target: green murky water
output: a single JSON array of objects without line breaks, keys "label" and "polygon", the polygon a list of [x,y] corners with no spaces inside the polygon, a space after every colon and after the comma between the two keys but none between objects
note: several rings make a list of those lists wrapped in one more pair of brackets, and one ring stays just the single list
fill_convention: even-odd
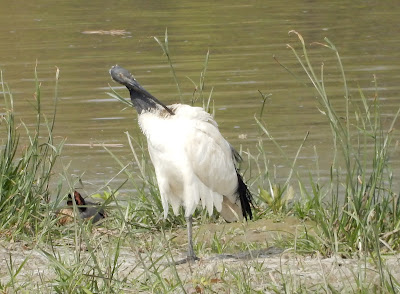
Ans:
[{"label": "green murky water", "polygon": [[[374,97],[373,75],[377,76],[379,93],[384,105],[384,117],[389,119],[399,105],[400,41],[398,20],[400,9],[397,1],[250,1],[243,3],[228,1],[70,1],[1,1],[0,13],[0,68],[14,95],[17,118],[31,124],[34,120],[33,99],[35,62],[42,87],[42,97],[45,111],[50,113],[54,91],[55,66],[60,69],[59,104],[56,135],[68,138],[63,154],[62,164],[72,163],[68,172],[83,176],[86,191],[91,194],[113,177],[120,169],[110,155],[101,147],[76,146],[80,144],[124,144],[111,150],[126,161],[132,158],[124,132],[128,131],[135,136],[139,134],[135,112],[106,95],[110,84],[127,97],[127,92],[110,81],[108,69],[117,63],[129,69],[152,94],[167,104],[180,101],[167,61],[153,35],[161,39],[168,27],[170,50],[185,101],[189,102],[195,89],[190,79],[198,83],[206,53],[210,51],[206,80],[205,94],[213,93],[217,120],[224,135],[237,148],[254,151],[260,134],[254,119],[262,103],[259,91],[272,94],[266,105],[263,118],[272,134],[281,144],[289,157],[293,157],[307,131],[311,133],[297,164],[305,176],[310,169],[321,177],[327,177],[332,144],[328,124],[318,110],[313,91],[295,79],[274,60],[273,56],[300,76],[301,80],[307,81],[290,50],[286,48],[287,42],[299,48],[297,37],[287,35],[293,29],[301,33],[307,42],[322,42],[325,36],[334,42],[340,51],[353,95],[357,96],[358,87],[363,88],[367,97]],[[343,91],[338,69],[334,64],[334,55],[329,50],[314,46],[310,52],[317,66],[324,60],[327,84],[332,98],[342,110]],[[277,167],[277,178],[287,176],[287,165],[271,142],[265,142],[268,157]],[[316,146],[320,160],[321,173],[315,171],[316,159],[313,147]],[[118,177],[111,185],[116,186],[124,177]]]}]

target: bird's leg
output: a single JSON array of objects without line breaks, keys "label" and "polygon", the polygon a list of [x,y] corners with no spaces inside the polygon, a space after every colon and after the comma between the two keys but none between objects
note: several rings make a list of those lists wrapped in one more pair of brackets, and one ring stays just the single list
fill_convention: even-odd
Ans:
[{"label": "bird's leg", "polygon": [[191,262],[192,261],[198,260],[194,252],[193,246],[192,231],[192,216],[188,216],[190,217],[186,217],[187,225],[188,246],[188,248],[187,261]]},{"label": "bird's leg", "polygon": [[183,264],[188,262],[191,263],[197,260],[198,260],[194,252],[193,246],[192,231],[192,216],[188,216],[190,217],[186,217],[187,226],[188,246],[188,251],[187,256],[186,258],[175,262],[175,265],[178,265]]}]

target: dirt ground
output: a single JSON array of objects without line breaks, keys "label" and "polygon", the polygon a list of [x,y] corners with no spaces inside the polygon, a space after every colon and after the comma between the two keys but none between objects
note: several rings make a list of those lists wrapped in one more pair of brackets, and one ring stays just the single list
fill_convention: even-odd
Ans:
[{"label": "dirt ground", "polygon": [[[293,248],[282,249],[272,246],[259,249],[221,254],[208,254],[200,256],[200,260],[192,264],[184,264],[175,266],[179,277],[188,293],[207,293],[207,288],[220,293],[238,293],[230,290],[228,281],[232,278],[232,287],[242,280],[234,278],[237,272],[245,279],[251,289],[263,293],[279,293],[285,284],[285,291],[295,292],[299,289],[307,289],[307,292],[325,292],[331,287],[343,293],[353,293],[362,285],[367,289],[379,284],[380,275],[372,259],[343,259],[339,257],[323,258],[317,254],[304,256],[295,253]],[[57,277],[50,259],[45,253],[55,249],[46,248],[32,248],[22,242],[11,243],[0,240],[0,281],[3,286],[11,280],[10,272],[15,273],[22,267],[15,279],[16,283],[27,289],[38,288],[51,293],[51,281]],[[297,235],[299,223],[289,218],[284,223],[265,220],[248,226],[244,229],[242,224],[229,224],[223,227],[217,224],[205,225],[195,229],[196,241],[209,243],[211,238],[217,233],[223,234],[226,242],[235,236],[235,242],[262,242],[268,244],[267,240],[286,234]],[[118,261],[119,278],[133,281],[144,272],[151,272],[153,268],[147,254],[138,251],[132,253],[132,248],[122,246]],[[384,269],[391,273],[395,279],[400,280],[400,254],[384,256]],[[56,248],[56,254],[67,263],[73,264],[76,255],[74,246],[64,247]],[[166,280],[175,276],[174,268],[165,257],[158,262],[160,271]],[[178,230],[170,234],[177,234],[176,242],[178,246],[185,243],[184,233]],[[184,254],[184,246],[174,250],[173,254],[178,256]],[[91,258],[88,253],[82,250],[82,260]],[[129,293],[130,289],[126,289],[123,293]]]}]

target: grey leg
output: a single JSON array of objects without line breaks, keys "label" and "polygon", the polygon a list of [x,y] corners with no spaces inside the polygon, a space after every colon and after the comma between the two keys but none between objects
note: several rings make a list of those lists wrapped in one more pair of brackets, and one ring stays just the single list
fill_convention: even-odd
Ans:
[{"label": "grey leg", "polygon": [[187,223],[187,227],[188,245],[188,252],[187,259],[189,262],[192,261],[198,260],[194,252],[193,246],[192,231],[192,216],[186,218]]},{"label": "grey leg", "polygon": [[197,260],[199,260],[196,256],[194,252],[193,246],[192,231],[192,216],[186,218],[187,223],[187,227],[188,245],[188,251],[187,256],[186,258],[175,262],[175,265],[179,265],[181,264],[188,263],[186,262],[192,263]]}]

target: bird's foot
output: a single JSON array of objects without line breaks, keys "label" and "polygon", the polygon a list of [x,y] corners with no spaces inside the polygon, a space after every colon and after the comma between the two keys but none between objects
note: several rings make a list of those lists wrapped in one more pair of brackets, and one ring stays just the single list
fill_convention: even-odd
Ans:
[{"label": "bird's foot", "polygon": [[191,256],[188,255],[186,258],[176,261],[175,260],[175,265],[178,265],[187,263],[191,264],[194,263],[200,259],[196,256],[195,255]]}]

